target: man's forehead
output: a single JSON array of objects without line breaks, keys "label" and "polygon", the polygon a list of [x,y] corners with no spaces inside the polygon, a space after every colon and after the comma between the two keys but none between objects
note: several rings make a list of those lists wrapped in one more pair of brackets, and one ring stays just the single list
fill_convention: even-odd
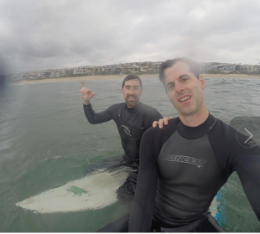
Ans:
[{"label": "man's forehead", "polygon": [[140,86],[140,83],[138,79],[133,79],[125,81],[125,87],[127,85],[131,85],[132,86],[136,85]]},{"label": "man's forehead", "polygon": [[189,67],[186,63],[179,61],[181,62],[178,62],[172,66],[164,70],[166,71],[164,73],[166,82],[169,79],[174,79],[174,80],[179,78],[181,76],[185,74],[189,74],[190,72]]}]

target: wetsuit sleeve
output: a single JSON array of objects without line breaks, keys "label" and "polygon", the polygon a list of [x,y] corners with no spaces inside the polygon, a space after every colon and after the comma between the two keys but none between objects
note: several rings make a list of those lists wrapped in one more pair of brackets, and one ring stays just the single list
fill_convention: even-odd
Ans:
[{"label": "wetsuit sleeve", "polygon": [[153,152],[154,152],[152,139],[150,131],[154,129],[150,129],[145,132],[143,136],[141,141],[140,154],[140,163],[138,175],[136,192],[134,198],[131,210],[129,223],[129,227],[128,232],[150,232],[152,223],[154,206],[156,193],[158,175],[157,164]]},{"label": "wetsuit sleeve", "polygon": [[83,104],[83,107],[85,115],[88,120],[89,123],[93,124],[97,124],[109,121],[113,118],[113,109],[115,109],[114,106],[109,107],[108,109],[102,112],[98,113],[95,112],[92,107],[91,104],[87,105]]},{"label": "wetsuit sleeve", "polygon": [[238,141],[239,138],[241,142],[245,142],[249,137],[241,134],[232,128],[226,125],[221,121],[217,121],[214,127],[211,131],[209,135],[209,139],[212,147],[215,153],[218,164],[222,171],[224,176],[222,182],[220,182],[220,187],[225,183],[230,175],[235,171],[236,171],[240,179],[242,186],[247,197],[259,221],[260,221],[260,150],[259,146],[249,147],[247,148],[242,146]]},{"label": "wetsuit sleeve", "polygon": [[[255,146],[252,148],[247,148],[243,147],[239,144],[235,144],[235,148],[232,144],[232,152],[231,156],[232,160],[232,170],[237,172],[242,184],[245,193],[259,221],[260,221],[260,146]],[[247,137],[244,138],[245,142],[248,137]]]},{"label": "wetsuit sleeve", "polygon": [[164,117],[157,111],[157,110],[153,108],[150,108],[146,111],[144,121],[144,126],[145,130],[151,127],[152,127],[152,123],[155,121],[157,121],[162,118]]}]

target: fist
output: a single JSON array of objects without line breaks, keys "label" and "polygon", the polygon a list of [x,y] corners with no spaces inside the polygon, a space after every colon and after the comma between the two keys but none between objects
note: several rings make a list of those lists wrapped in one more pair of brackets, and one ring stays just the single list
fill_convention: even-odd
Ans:
[{"label": "fist", "polygon": [[90,104],[89,100],[93,98],[92,97],[96,95],[97,94],[96,92],[92,92],[90,89],[85,87],[84,81],[82,81],[82,88],[80,90],[80,94],[81,92],[83,102],[85,105],[89,105]]}]

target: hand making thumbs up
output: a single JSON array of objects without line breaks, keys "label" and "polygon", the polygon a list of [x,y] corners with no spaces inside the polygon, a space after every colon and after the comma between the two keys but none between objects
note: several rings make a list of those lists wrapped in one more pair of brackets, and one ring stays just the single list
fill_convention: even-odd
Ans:
[{"label": "hand making thumbs up", "polygon": [[82,81],[82,88],[80,90],[80,94],[81,92],[83,102],[85,105],[89,105],[91,103],[89,102],[91,98],[97,94],[96,92],[92,92],[90,89],[85,87],[84,81]]}]

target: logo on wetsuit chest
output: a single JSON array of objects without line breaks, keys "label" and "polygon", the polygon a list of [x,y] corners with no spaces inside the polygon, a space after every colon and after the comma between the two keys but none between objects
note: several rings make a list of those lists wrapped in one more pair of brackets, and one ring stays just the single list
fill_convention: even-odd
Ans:
[{"label": "logo on wetsuit chest", "polygon": [[204,166],[202,165],[206,163],[206,160],[199,159],[190,157],[189,156],[177,155],[168,155],[166,159],[165,160],[169,161],[173,161],[182,163],[186,163],[189,164],[194,165],[199,168],[201,168]]},{"label": "logo on wetsuit chest", "polygon": [[124,131],[127,135],[132,136],[130,133],[130,129],[127,127],[123,125],[121,125],[124,129]]}]

